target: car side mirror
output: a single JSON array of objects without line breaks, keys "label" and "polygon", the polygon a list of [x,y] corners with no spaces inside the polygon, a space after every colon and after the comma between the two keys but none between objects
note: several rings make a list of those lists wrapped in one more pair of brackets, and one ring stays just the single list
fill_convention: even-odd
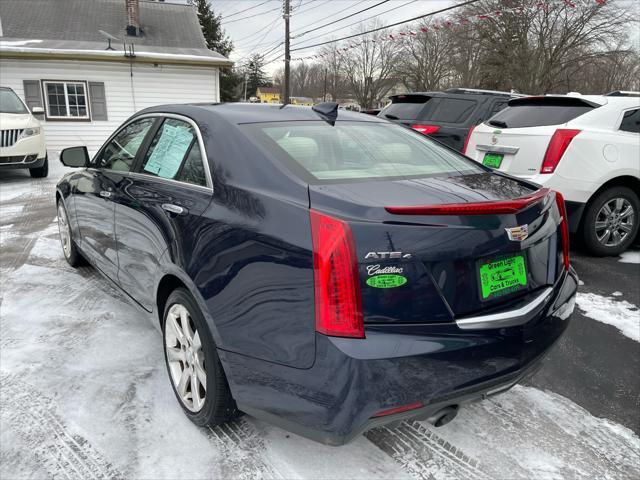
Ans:
[{"label": "car side mirror", "polygon": [[36,106],[31,109],[32,114],[35,115],[42,115],[44,114],[44,110],[42,107]]},{"label": "car side mirror", "polygon": [[70,167],[88,167],[90,159],[86,146],[79,146],[77,147],[70,147],[62,150],[60,154],[60,160],[63,165]]}]

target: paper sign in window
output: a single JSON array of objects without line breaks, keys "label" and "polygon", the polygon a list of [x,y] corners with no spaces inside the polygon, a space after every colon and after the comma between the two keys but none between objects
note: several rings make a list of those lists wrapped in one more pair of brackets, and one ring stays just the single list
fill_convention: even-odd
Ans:
[{"label": "paper sign in window", "polygon": [[174,178],[178,171],[188,149],[193,139],[193,133],[189,127],[177,126],[173,126],[169,124],[164,124],[161,135],[144,167],[144,171],[154,174],[160,177],[170,179]]}]

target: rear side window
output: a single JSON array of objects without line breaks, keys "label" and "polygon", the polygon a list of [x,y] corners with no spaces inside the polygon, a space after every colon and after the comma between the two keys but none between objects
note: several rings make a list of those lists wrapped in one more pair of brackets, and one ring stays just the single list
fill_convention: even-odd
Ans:
[{"label": "rear side window", "polygon": [[258,143],[305,181],[312,184],[385,179],[416,178],[430,176],[456,176],[484,172],[478,165],[462,156],[451,151],[404,127],[384,123],[362,122],[337,122],[334,127],[325,122],[313,122],[248,124],[241,127],[249,139]]},{"label": "rear side window", "polygon": [[499,112],[485,123],[500,128],[517,128],[556,125],[564,124],[592,110],[593,106],[579,99],[565,98],[554,99],[552,98],[537,98],[533,99],[521,99],[509,101],[509,107]]},{"label": "rear side window", "polygon": [[392,97],[392,103],[383,109],[379,116],[385,118],[389,118],[387,115],[405,120],[415,120],[419,114],[431,97],[420,95],[400,95],[402,96]]},{"label": "rear side window", "polygon": [[491,107],[488,117],[492,117],[492,116],[506,108],[508,104],[508,100],[496,100],[498,101],[494,101]]},{"label": "rear side window", "polygon": [[640,133],[640,109],[636,109],[625,112],[620,126],[619,130],[629,132],[636,133]]},{"label": "rear side window", "polygon": [[142,166],[142,173],[167,179],[171,179],[204,186],[206,182],[202,158],[197,140],[197,136],[194,127],[190,124],[181,120],[170,118],[165,120],[153,139],[145,155]]},{"label": "rear side window", "polygon": [[465,123],[476,107],[477,102],[472,100],[453,98],[440,98],[436,104],[435,101],[433,107],[422,116],[420,120],[427,120],[445,123]]}]

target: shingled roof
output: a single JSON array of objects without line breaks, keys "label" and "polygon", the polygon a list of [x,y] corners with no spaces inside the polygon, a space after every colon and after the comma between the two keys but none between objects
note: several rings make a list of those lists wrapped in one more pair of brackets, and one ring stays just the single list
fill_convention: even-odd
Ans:
[{"label": "shingled roof", "polygon": [[[157,54],[158,58],[175,60],[182,56],[187,60],[195,61],[199,56],[206,63],[232,64],[222,55],[207,49],[197,15],[195,7],[185,4],[139,0],[139,12],[142,35],[133,37],[126,34],[127,19],[124,0],[0,0],[0,20],[3,35],[0,39],[0,52],[11,52],[34,53],[56,50],[60,52],[84,51],[107,57],[123,56],[123,42],[135,45],[136,55]],[[111,43],[116,52],[106,51],[107,41],[101,30],[118,38]]]}]

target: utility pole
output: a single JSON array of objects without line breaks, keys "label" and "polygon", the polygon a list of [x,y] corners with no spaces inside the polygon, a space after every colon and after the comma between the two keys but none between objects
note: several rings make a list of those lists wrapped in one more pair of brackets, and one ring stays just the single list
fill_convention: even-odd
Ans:
[{"label": "utility pole", "polygon": [[248,75],[245,69],[244,82],[244,101],[246,104],[247,100],[247,85]]},{"label": "utility pole", "polygon": [[284,6],[283,17],[285,21],[285,55],[284,78],[284,95],[283,104],[286,105],[290,103],[290,95],[289,97],[290,89],[290,30],[289,26],[290,10],[290,0],[284,0]]},{"label": "utility pole", "polygon": [[[323,101],[326,102],[327,88],[327,68],[325,68],[324,77],[324,88],[323,97]],[[335,102],[335,99],[333,99],[331,100]]]}]

